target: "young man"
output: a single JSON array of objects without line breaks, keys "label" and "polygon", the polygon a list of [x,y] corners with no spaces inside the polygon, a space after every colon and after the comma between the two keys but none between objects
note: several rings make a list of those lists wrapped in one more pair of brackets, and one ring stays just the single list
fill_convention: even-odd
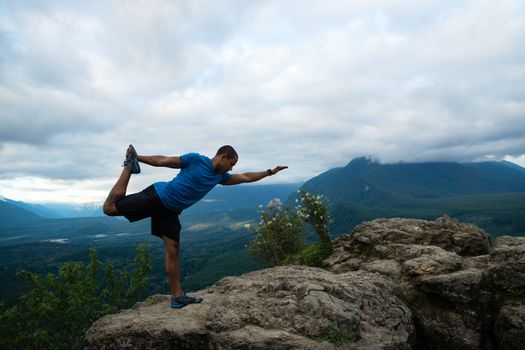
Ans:
[{"label": "young man", "polygon": [[[180,156],[139,156],[131,144],[127,150],[124,169],[105,202],[103,208],[105,214],[111,216],[125,216],[131,223],[151,216],[151,233],[159,237],[163,240],[166,249],[165,262],[165,267],[171,291],[171,307],[180,308],[192,303],[200,303],[203,298],[187,296],[183,291],[180,283],[179,252],[179,239],[181,227],[178,217],[182,211],[200,200],[217,184],[228,185],[234,185],[250,182],[255,182],[284,170],[288,166],[280,166],[260,172],[249,172],[241,174],[229,174],[238,161],[238,155],[232,146],[222,146],[212,159],[196,153],[190,153]],[[139,193],[126,196],[127,188],[131,175],[141,173],[139,162],[153,166],[181,169],[177,176],[168,182],[157,182]]]}]

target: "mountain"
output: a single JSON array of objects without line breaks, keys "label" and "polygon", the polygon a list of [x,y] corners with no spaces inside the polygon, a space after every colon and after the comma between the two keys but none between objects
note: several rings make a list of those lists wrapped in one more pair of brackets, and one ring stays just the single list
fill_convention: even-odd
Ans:
[{"label": "mountain", "polygon": [[29,224],[34,224],[43,221],[43,218],[29,211],[19,207],[11,203],[3,197],[1,197],[0,202],[0,229],[5,227],[9,227],[15,225],[22,222]]},{"label": "mountain", "polygon": [[[332,169],[304,183],[303,189],[315,194],[322,194],[328,201],[333,220],[331,230],[334,235],[350,232],[360,222],[380,217],[412,217],[429,220],[445,215],[476,224],[495,236],[504,235],[525,236],[525,169],[510,162],[457,163],[451,162],[382,164],[367,158],[356,158],[344,167]],[[297,195],[293,194],[288,199],[289,204]]]},{"label": "mountain", "polygon": [[303,188],[310,192],[326,196],[333,205],[350,202],[370,207],[397,208],[404,204],[423,199],[465,196],[525,192],[525,170],[517,165],[509,162],[456,163],[452,162],[381,164],[366,158],[356,158],[344,167],[332,169],[306,182]]},{"label": "mountain", "polygon": [[4,198],[4,201],[15,206],[25,210],[34,214],[42,218],[60,218],[67,217],[54,210],[48,206],[36,204],[22,202]]},{"label": "mountain", "polygon": [[43,218],[51,219],[62,218],[92,217],[100,216],[104,216],[101,205],[97,203],[80,204],[62,203],[51,203],[37,204],[18,201],[4,198],[5,201],[11,204],[35,214]]}]

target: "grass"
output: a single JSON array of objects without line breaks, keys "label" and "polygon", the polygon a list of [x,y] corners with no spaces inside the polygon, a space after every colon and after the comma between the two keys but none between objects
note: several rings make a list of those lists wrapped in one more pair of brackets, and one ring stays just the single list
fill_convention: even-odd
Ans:
[{"label": "grass", "polygon": [[333,328],[328,331],[328,333],[322,336],[316,337],[314,339],[319,342],[327,341],[337,346],[340,346],[349,343],[353,343],[358,340],[358,336],[356,331],[352,329],[347,330],[346,332],[342,332],[334,328]]}]

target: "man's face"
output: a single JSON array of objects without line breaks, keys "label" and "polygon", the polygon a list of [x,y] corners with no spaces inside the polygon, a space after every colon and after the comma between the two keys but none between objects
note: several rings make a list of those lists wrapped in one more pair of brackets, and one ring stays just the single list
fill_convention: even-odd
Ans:
[{"label": "man's face", "polygon": [[237,156],[233,158],[229,158],[225,155],[221,155],[221,160],[219,164],[219,168],[218,170],[223,173],[225,173],[231,171],[232,169],[236,164],[238,160]]}]

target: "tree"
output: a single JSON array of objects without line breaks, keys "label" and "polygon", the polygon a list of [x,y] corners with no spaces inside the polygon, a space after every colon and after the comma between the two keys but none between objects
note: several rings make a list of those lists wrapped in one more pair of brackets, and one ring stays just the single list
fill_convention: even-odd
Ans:
[{"label": "tree", "polygon": [[105,261],[103,271],[95,248],[90,248],[90,261],[87,266],[80,262],[68,262],[61,265],[57,274],[40,275],[23,270],[17,273],[31,283],[31,290],[21,296],[18,303],[9,309],[0,304],[0,348],[7,349],[23,348],[38,349],[82,349],[84,335],[88,328],[94,321],[103,316],[129,306],[136,301],[139,292],[145,287],[148,275],[151,270],[147,245],[140,245],[137,249],[131,272],[123,271],[117,274],[110,261]]},{"label": "tree", "polygon": [[267,210],[258,212],[261,219],[258,226],[254,228],[255,238],[249,247],[250,251],[255,257],[269,262],[272,266],[284,264],[289,256],[300,252],[304,248],[304,244],[301,239],[302,228],[303,222],[296,212],[285,207],[279,199],[275,199],[268,204]]},{"label": "tree", "polygon": [[[297,257],[301,263],[310,266],[322,266],[322,261],[332,253],[332,246],[329,229],[330,217],[322,196],[316,196],[305,191],[298,191],[301,197],[295,201],[301,204],[292,209],[283,205],[279,199],[275,199],[269,203],[266,210],[259,213],[261,219],[258,226],[251,229],[255,234],[255,238],[249,247],[251,252],[254,256],[265,260],[273,266],[285,264]],[[312,225],[319,238],[319,242],[307,247],[302,240],[304,224]]]}]

